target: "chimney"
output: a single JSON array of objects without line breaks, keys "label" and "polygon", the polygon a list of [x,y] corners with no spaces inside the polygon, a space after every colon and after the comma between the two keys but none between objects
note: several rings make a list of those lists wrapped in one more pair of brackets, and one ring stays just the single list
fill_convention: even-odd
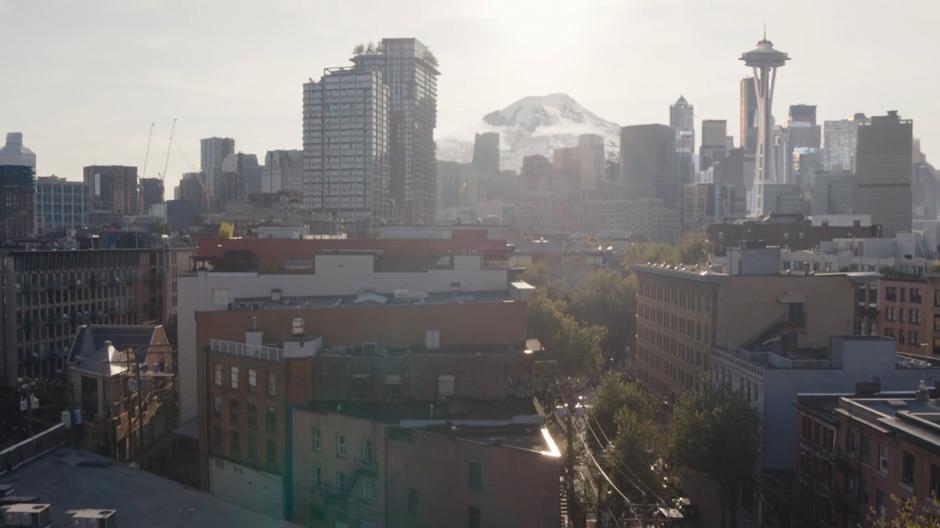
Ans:
[{"label": "chimney", "polygon": [[924,380],[920,380],[915,396],[915,400],[921,402],[925,402],[929,401],[930,397],[930,392],[929,388]]}]

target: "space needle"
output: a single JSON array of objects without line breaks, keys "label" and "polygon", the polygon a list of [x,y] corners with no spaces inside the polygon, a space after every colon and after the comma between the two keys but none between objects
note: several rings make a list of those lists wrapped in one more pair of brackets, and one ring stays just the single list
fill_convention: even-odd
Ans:
[{"label": "space needle", "polygon": [[743,53],[740,58],[747,66],[752,67],[757,106],[758,130],[755,157],[755,165],[753,191],[750,212],[752,216],[762,216],[765,211],[764,197],[765,193],[764,185],[778,183],[772,148],[772,104],[777,68],[784,66],[789,57],[786,53],[774,48],[772,42],[766,39],[766,26],[763,37],[757,44],[756,48]]}]

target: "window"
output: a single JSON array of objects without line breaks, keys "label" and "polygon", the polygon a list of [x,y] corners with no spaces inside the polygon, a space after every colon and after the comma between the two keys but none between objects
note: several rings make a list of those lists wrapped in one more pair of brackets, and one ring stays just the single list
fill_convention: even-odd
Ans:
[{"label": "window", "polygon": [[910,302],[916,304],[922,303],[922,301],[919,288],[910,288]]},{"label": "window", "polygon": [[213,396],[213,414],[220,416],[222,412],[222,398],[219,396]]},{"label": "window", "polygon": [[247,436],[247,455],[249,459],[254,460],[257,458],[257,439],[255,434],[249,433]]},{"label": "window", "polygon": [[371,464],[373,459],[373,442],[369,439],[364,439],[362,449],[362,464]]},{"label": "window", "polygon": [[849,430],[846,434],[846,453],[853,453],[857,447],[855,446],[856,442],[855,431]]},{"label": "window", "polygon": [[248,391],[253,393],[256,392],[257,381],[256,377],[257,373],[256,369],[248,369]]},{"label": "window", "polygon": [[269,371],[266,375],[266,393],[268,397],[276,397],[277,392],[276,379],[276,373]]},{"label": "window", "polygon": [[438,375],[438,397],[442,399],[445,398],[454,396],[455,392],[455,379],[454,375]]},{"label": "window", "polygon": [[362,499],[364,502],[371,503],[373,499],[373,481],[369,478],[364,478],[362,484]]},{"label": "window", "polygon": [[870,443],[868,437],[862,435],[861,437],[860,452],[861,450],[860,457],[861,462],[868,464],[870,460]]},{"label": "window", "polygon": [[[407,505],[407,510],[409,514],[416,515],[418,512],[418,491],[413,488],[409,488],[408,492]],[[938,471],[938,480],[940,480],[940,471]],[[937,465],[932,467],[937,468]]]},{"label": "window", "polygon": [[909,487],[913,487],[914,481],[914,458],[913,454],[907,451],[902,451],[902,466],[901,483]]},{"label": "window", "polygon": [[239,440],[239,435],[238,431],[230,431],[229,453],[234,454],[239,454],[240,450]]},{"label": "window", "polygon": [[480,528],[482,524],[481,519],[481,512],[479,508],[472,505],[468,507],[468,524],[469,528]]},{"label": "window", "polygon": [[320,451],[322,438],[321,431],[319,428],[316,427],[312,429],[312,447],[314,451]]},{"label": "window", "polygon": [[269,406],[266,410],[265,423],[266,421],[266,432],[271,433],[275,432],[276,428],[277,418],[277,414],[275,409]]},{"label": "window", "polygon": [[894,307],[885,307],[885,320],[888,321],[894,321],[895,318],[894,313]]},{"label": "window", "polygon": [[934,307],[939,308],[940,308],[940,289],[934,291]]},{"label": "window", "polygon": [[880,490],[876,490],[876,509],[877,513],[880,517],[884,517],[886,513],[885,492],[879,489]]},{"label": "window", "polygon": [[346,439],[345,434],[337,433],[336,438],[336,453],[337,457],[346,457]]},{"label": "window", "polygon": [[230,387],[233,389],[239,389],[239,367],[235,366],[230,366]]},{"label": "window", "polygon": [[322,481],[322,468],[319,466],[314,466],[312,482],[312,486],[317,487],[321,485]]},{"label": "window", "polygon": [[229,405],[229,420],[230,424],[237,424],[239,420],[239,404],[238,400],[231,399]]},{"label": "window", "polygon": [[909,320],[911,324],[920,324],[920,310],[915,308],[909,309]]},{"label": "window", "polygon": [[906,302],[906,297],[907,289],[906,287],[903,287],[899,288],[899,294],[900,302]]},{"label": "window", "polygon": [[257,408],[255,404],[248,403],[246,407],[246,416],[247,426],[251,429],[257,429]]},{"label": "window", "polygon": [[868,482],[863,478],[859,478],[859,500],[862,505],[866,507],[866,510],[869,505],[869,493]]},{"label": "window", "polygon": [[213,305],[219,307],[227,307],[229,303],[229,291],[226,289],[213,289],[212,292]]},{"label": "window", "polygon": [[905,312],[904,308],[899,308],[898,311],[898,321],[902,323],[906,322],[905,321]]},{"label": "window", "polygon": [[277,464],[277,448],[276,441],[272,439],[268,439],[266,443],[266,460],[267,464],[272,465]]},{"label": "window", "polygon": [[883,473],[887,473],[888,469],[888,448],[886,444],[882,442],[879,442],[879,463],[878,467],[879,471]]},{"label": "window", "polygon": [[344,472],[337,472],[336,477],[336,494],[342,494],[346,487],[346,476]]},{"label": "window", "polygon": [[482,482],[481,467],[479,463],[471,462],[468,465],[468,485],[470,490],[477,491],[482,491]]},{"label": "window", "polygon": [[222,386],[222,363],[215,363],[213,367],[213,371],[214,383],[217,386]]},{"label": "window", "polygon": [[897,287],[885,287],[885,300],[893,302],[897,300]]}]

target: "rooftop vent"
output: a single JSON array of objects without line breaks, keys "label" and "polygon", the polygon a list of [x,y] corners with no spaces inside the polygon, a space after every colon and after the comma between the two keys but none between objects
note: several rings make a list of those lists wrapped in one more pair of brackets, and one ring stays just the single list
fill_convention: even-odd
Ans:
[{"label": "rooftop vent", "polygon": [[929,401],[930,397],[930,392],[929,388],[924,380],[920,380],[915,396],[916,401],[924,402]]}]

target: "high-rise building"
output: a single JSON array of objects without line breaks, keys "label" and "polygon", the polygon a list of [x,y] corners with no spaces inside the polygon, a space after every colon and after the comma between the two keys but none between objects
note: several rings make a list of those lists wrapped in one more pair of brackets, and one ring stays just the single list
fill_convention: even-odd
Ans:
[{"label": "high-rise building", "polygon": [[694,118],[694,106],[688,103],[684,96],[682,96],[672,105],[670,105],[670,119],[669,123],[676,133],[676,145],[677,151],[682,152],[694,153],[695,149]]},{"label": "high-rise building", "polygon": [[659,198],[665,207],[672,209],[680,209],[679,167],[675,143],[675,133],[671,127],[659,124],[649,124],[621,127],[621,181],[627,186],[629,198]]},{"label": "high-rise building", "polygon": [[585,190],[592,190],[597,188],[605,181],[605,168],[606,164],[604,142],[603,136],[596,134],[581,134],[578,139],[579,159],[579,172],[581,188]]},{"label": "high-rise building", "polygon": [[238,175],[239,189],[239,194],[241,198],[251,194],[257,194],[261,192],[261,176],[262,170],[258,163],[256,154],[246,154],[241,152],[237,152],[229,155],[223,160],[222,169],[224,173],[234,173]]},{"label": "high-rise building", "polygon": [[89,212],[103,213],[117,215],[135,215],[140,213],[137,167],[131,166],[86,166],[83,171],[84,181],[88,195],[87,205]]},{"label": "high-rise building", "polygon": [[370,48],[352,58],[358,69],[367,71],[374,69],[381,72],[380,79],[388,87],[388,137],[390,189],[393,206],[392,213],[396,221],[407,224],[423,223],[430,224],[436,220],[436,160],[433,133],[436,125],[437,77],[437,60],[428,48],[415,38],[386,38],[374,49]]},{"label": "high-rise building", "polygon": [[745,77],[740,82],[740,105],[739,142],[746,155],[753,155],[756,149],[757,139],[757,99],[755,90],[754,79],[751,77]]},{"label": "high-rise building", "polygon": [[757,103],[758,131],[755,154],[755,170],[750,212],[752,216],[760,216],[764,214],[764,183],[783,183],[779,178],[774,160],[773,142],[773,129],[772,106],[777,68],[784,66],[789,58],[787,54],[774,48],[772,42],[766,39],[766,35],[757,44],[755,49],[743,53],[740,59],[753,70],[753,83]]},{"label": "high-rise building", "polygon": [[158,178],[142,178],[140,181],[140,189],[144,214],[149,213],[151,206],[157,204],[161,204],[165,202],[164,195],[164,185],[162,180]]},{"label": "high-rise building", "polygon": [[814,155],[821,150],[821,127],[817,125],[815,105],[790,105],[788,122],[785,131],[786,139],[782,155],[778,160],[778,173],[786,183],[802,183],[815,173],[815,165],[809,164],[818,158]]},{"label": "high-rise building", "polygon": [[474,148],[472,162],[476,167],[479,174],[488,177],[496,178],[499,174],[500,167],[499,144],[499,132],[487,132],[475,134]]},{"label": "high-rise building", "polygon": [[344,223],[357,230],[366,230],[387,221],[390,208],[389,153],[389,87],[384,83],[382,71],[374,67],[359,66],[350,68],[328,68],[319,81],[304,83],[304,203],[307,208],[333,222]]},{"label": "high-rise building", "polygon": [[524,156],[521,172],[522,187],[523,193],[532,193],[545,192],[553,190],[553,169],[552,162],[544,156],[540,155]]},{"label": "high-rise building", "polygon": [[723,120],[702,120],[702,134],[700,152],[700,167],[703,171],[725,157],[728,151],[727,136],[727,121]]},{"label": "high-rise building", "polygon": [[39,223],[39,230],[44,233],[60,232],[65,230],[82,228],[88,225],[88,214],[86,205],[87,195],[87,189],[83,181],[71,181],[54,176],[38,177],[37,188],[37,216]]},{"label": "high-rise building", "polygon": [[184,173],[181,180],[178,188],[179,192],[177,199],[199,205],[204,212],[207,208],[207,193],[205,179],[205,174],[201,172]]},{"label": "high-rise building", "polygon": [[234,146],[235,142],[233,138],[211,137],[200,140],[201,164],[199,169],[203,172],[208,173],[215,169],[222,170],[224,161],[226,157],[234,153]]},{"label": "high-rise building", "polygon": [[261,178],[262,184],[261,192],[265,193],[290,192],[303,193],[303,150],[274,150],[267,152]]},{"label": "high-rise building", "polygon": [[235,142],[233,138],[212,137],[201,139],[200,144],[201,163],[200,169],[204,176],[207,206],[212,211],[223,211],[225,202],[223,198],[226,193],[227,183],[227,178],[223,176],[223,166],[225,158],[234,153],[234,146]]},{"label": "high-rise building", "polygon": [[8,239],[29,237],[34,233],[35,199],[35,179],[36,155],[30,150],[23,146],[22,133],[18,132],[7,133],[5,146],[0,151],[0,238]]},{"label": "high-rise building", "polygon": [[871,214],[872,223],[883,225],[883,236],[890,238],[900,231],[910,231],[912,227],[912,196],[911,192],[912,170],[912,120],[901,120],[897,111],[889,111],[883,116],[873,116],[869,123],[860,125],[857,132],[856,162],[856,189],[854,214]]},{"label": "high-rise building", "polygon": [[853,171],[855,166],[855,155],[857,136],[857,130],[860,124],[867,122],[868,118],[862,113],[856,113],[852,119],[832,120],[824,122],[824,147],[822,164],[823,170],[828,171],[842,170]]}]

